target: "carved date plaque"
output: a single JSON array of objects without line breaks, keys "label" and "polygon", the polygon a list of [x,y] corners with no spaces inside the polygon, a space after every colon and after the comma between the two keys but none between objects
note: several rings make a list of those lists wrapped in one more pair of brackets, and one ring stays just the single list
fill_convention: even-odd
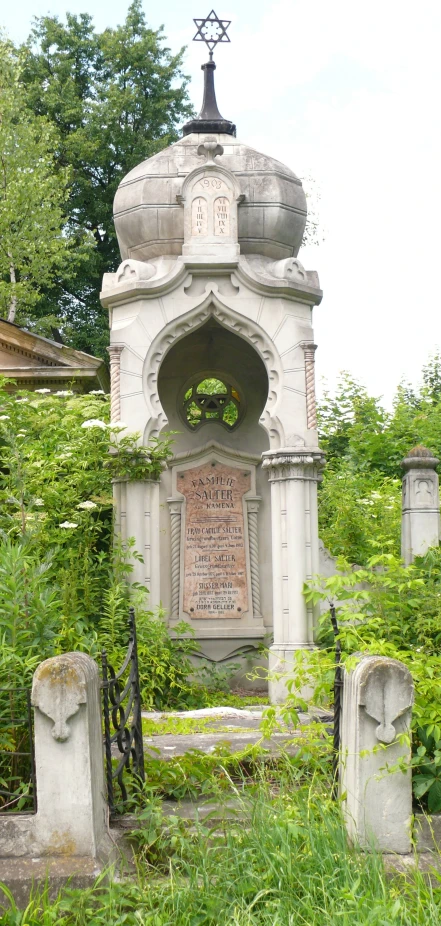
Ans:
[{"label": "carved date plaque", "polygon": [[178,480],[178,489],[186,498],[184,530],[184,577],[183,610],[194,619],[233,618],[239,619],[248,608],[248,585],[245,540],[243,495],[250,490],[251,473],[220,462],[208,462],[181,473]]}]

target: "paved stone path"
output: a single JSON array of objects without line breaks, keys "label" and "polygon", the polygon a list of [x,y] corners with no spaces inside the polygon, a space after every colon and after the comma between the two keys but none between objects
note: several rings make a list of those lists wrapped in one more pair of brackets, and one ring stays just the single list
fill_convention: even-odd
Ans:
[{"label": "paved stone path", "polygon": [[[226,744],[231,752],[238,752],[258,744],[271,754],[277,754],[282,746],[290,753],[296,750],[295,738],[300,735],[302,726],[314,719],[327,722],[333,718],[329,713],[318,710],[314,716],[299,712],[300,727],[295,728],[291,725],[280,724],[281,729],[276,731],[267,739],[262,737],[260,726],[265,707],[251,705],[245,709],[222,707],[179,712],[143,712],[142,716],[154,722],[162,722],[168,720],[188,718],[195,719],[210,719],[209,730],[197,733],[173,733],[144,736],[145,753],[166,760],[176,756],[180,756],[191,750],[198,750],[206,754],[212,754],[216,747]],[[218,733],[216,728],[221,728]]]}]

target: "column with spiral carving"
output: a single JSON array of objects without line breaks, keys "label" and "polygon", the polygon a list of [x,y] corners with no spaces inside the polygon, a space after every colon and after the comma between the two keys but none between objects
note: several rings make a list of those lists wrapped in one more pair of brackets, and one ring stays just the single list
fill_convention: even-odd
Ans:
[{"label": "column with spiral carving", "polygon": [[120,368],[121,354],[124,348],[123,344],[114,344],[107,348],[110,358],[111,401],[111,422],[115,422],[120,421],[121,417],[120,377]]},{"label": "column with spiral carving", "polygon": [[306,402],[307,418],[307,429],[317,429],[316,405],[315,382],[315,352],[318,346],[311,342],[302,342],[302,346],[304,351],[305,361]]},{"label": "column with spiral carving", "polygon": [[170,529],[171,547],[171,600],[170,615],[172,619],[179,619],[180,587],[181,547],[181,528],[182,506],[184,499],[170,498],[167,501],[169,506],[171,527]]},{"label": "column with spiral carving", "polygon": [[261,618],[261,602],[260,589],[259,566],[258,527],[258,511],[261,497],[249,497],[246,499],[247,507],[248,535],[249,545],[250,565],[253,617]]}]

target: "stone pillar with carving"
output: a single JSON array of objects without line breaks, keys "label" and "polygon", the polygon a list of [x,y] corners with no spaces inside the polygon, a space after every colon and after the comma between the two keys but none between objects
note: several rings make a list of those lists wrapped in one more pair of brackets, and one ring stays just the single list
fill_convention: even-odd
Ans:
[{"label": "stone pillar with carving", "polygon": [[274,642],[270,648],[269,663],[269,693],[271,703],[283,703],[288,693],[286,682],[293,673],[296,650],[313,648],[314,615],[312,607],[307,605],[303,592],[304,585],[318,570],[317,486],[325,459],[320,451],[312,451],[305,448],[283,448],[278,451],[268,451],[263,454],[262,468],[267,470],[271,489],[272,543],[273,571],[273,614]]},{"label": "stone pillar with carving", "polygon": [[440,519],[439,480],[436,468],[439,461],[428,449],[420,445],[412,449],[401,464],[405,472],[403,477],[401,551],[404,562],[409,565],[417,555],[423,555],[430,547],[439,545],[440,539]]},{"label": "stone pillar with carving", "polygon": [[339,777],[339,788],[343,799],[342,806],[349,838],[357,846],[368,849],[373,848],[384,852],[407,853],[411,851],[412,790],[411,777],[410,723],[413,700],[413,682],[408,668],[399,661],[380,656],[364,656],[352,671],[344,673],[344,679]]},{"label": "stone pillar with carving", "polygon": [[120,421],[121,417],[120,373],[121,354],[124,348],[123,344],[113,344],[107,348],[110,358],[111,401],[111,423]]},{"label": "stone pillar with carving", "polygon": [[305,363],[305,377],[306,397],[307,429],[317,429],[316,401],[315,384],[315,352],[318,346],[311,342],[302,342],[302,346],[304,351]]},{"label": "stone pillar with carving", "polygon": [[179,620],[180,608],[180,588],[181,566],[181,527],[182,509],[184,498],[171,498],[167,499],[170,515],[171,568],[171,599],[170,616],[172,620]]},{"label": "stone pillar with carving", "polygon": [[248,528],[251,585],[252,599],[253,617],[261,619],[260,571],[259,560],[258,529],[258,511],[261,497],[246,497]]},{"label": "stone pillar with carving", "polygon": [[100,682],[97,663],[86,654],[76,652],[50,658],[41,663],[34,674],[32,690],[32,703],[34,707],[35,753],[37,792],[37,813],[35,819],[35,855],[59,855],[98,858],[106,855],[110,842],[107,832],[107,814],[103,760]]}]

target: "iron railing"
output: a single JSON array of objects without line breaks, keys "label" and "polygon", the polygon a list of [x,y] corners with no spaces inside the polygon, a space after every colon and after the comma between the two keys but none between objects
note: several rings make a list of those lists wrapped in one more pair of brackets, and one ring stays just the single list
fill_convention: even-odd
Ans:
[{"label": "iron railing", "polygon": [[33,727],[33,717],[31,705],[31,689],[23,687],[15,688],[0,688],[0,814],[13,813],[35,813],[37,809]]},{"label": "iron railing", "polygon": [[121,802],[127,802],[128,794],[124,776],[128,773],[142,782],[145,777],[138,658],[135,614],[134,607],[129,608],[129,641],[126,656],[120,669],[116,672],[108,660],[106,650],[102,650],[102,680],[104,727],[104,739],[106,770],[107,796],[110,814],[116,814],[115,783],[119,787]]},{"label": "iron railing", "polygon": [[341,731],[342,703],[343,675],[343,671],[341,663],[341,645],[339,637],[339,630],[334,603],[330,603],[330,614],[335,643],[335,660],[333,722],[333,782],[332,795],[335,800],[338,799],[339,791],[339,775],[340,753]]}]

